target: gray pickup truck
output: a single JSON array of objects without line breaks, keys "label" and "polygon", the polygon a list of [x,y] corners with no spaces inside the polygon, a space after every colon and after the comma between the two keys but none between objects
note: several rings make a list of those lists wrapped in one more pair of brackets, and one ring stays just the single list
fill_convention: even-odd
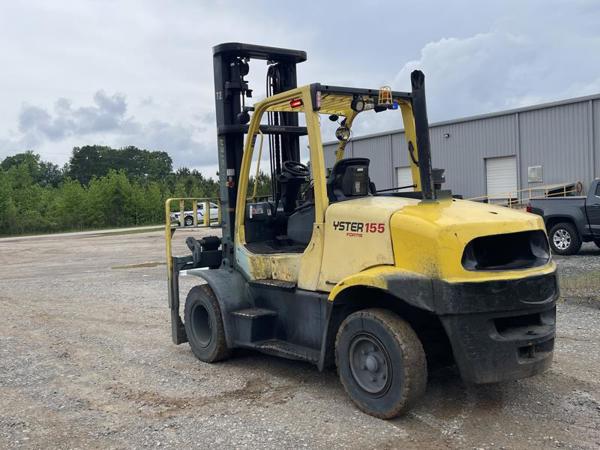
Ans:
[{"label": "gray pickup truck", "polygon": [[540,215],[544,218],[549,237],[550,245],[554,253],[564,255],[576,254],[580,249],[583,242],[593,241],[600,249],[600,179],[596,179],[591,183],[587,196],[576,196],[556,198],[531,199],[526,211]]}]

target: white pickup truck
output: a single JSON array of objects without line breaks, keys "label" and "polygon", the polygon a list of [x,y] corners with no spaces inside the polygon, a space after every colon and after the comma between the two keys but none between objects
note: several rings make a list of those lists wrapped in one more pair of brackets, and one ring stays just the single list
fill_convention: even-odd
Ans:
[{"label": "white pickup truck", "polygon": [[[217,204],[213,202],[210,202],[210,206],[209,217],[211,223],[218,221],[219,213],[219,208]],[[204,222],[205,202],[199,202],[197,206],[197,223],[201,224]],[[193,211],[184,211],[184,225],[189,226],[193,225]],[[181,213],[178,211],[170,213],[170,218],[172,223],[176,222],[180,222],[180,217]]]}]

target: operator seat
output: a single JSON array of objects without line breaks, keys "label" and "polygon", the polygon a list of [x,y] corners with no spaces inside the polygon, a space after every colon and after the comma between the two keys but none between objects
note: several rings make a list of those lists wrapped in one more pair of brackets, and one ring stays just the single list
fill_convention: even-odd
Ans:
[{"label": "operator seat", "polygon": [[[363,196],[367,196],[375,193],[375,186],[370,180],[368,172],[370,160],[367,158],[348,158],[339,161],[335,164],[327,181],[327,189],[329,200],[332,203],[359,197]],[[315,214],[315,208],[314,203],[310,202],[299,207],[289,216],[287,226],[287,236],[295,243],[305,245],[309,243],[312,236],[313,226]]]},{"label": "operator seat", "polygon": [[327,191],[330,202],[337,202],[357,197],[366,196],[375,193],[375,185],[370,181],[369,174],[369,169],[370,159],[357,157],[344,159],[336,162],[327,181]]}]

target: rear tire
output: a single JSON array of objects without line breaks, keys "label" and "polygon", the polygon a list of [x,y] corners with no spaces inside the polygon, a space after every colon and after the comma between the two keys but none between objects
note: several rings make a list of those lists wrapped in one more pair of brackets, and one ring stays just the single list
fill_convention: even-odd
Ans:
[{"label": "rear tire", "polygon": [[188,216],[184,218],[184,225],[187,226],[192,226],[193,224],[193,218]]},{"label": "rear tire", "polygon": [[230,350],[227,346],[221,313],[218,303],[214,294],[207,284],[193,287],[187,295],[184,311],[184,324],[189,344],[195,356],[202,361],[210,363],[226,359],[230,354]]},{"label": "rear tire", "polygon": [[390,419],[408,411],[425,392],[427,381],[427,363],[422,344],[410,325],[393,312],[383,309],[367,309],[352,314],[343,321],[337,334],[335,352],[339,377],[346,391],[354,403],[365,413],[384,419]]},{"label": "rear tire", "polygon": [[549,237],[550,245],[554,253],[561,255],[572,255],[578,253],[581,247],[582,243],[581,239],[574,225],[567,222],[555,224],[550,230]]}]

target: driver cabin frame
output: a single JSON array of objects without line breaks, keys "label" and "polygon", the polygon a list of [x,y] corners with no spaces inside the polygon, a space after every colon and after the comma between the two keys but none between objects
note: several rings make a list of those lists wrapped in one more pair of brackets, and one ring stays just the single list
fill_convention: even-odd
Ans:
[{"label": "driver cabin frame", "polygon": [[[379,90],[327,86],[316,83],[289,90],[265,99],[255,104],[244,147],[239,176],[236,202],[238,209],[235,216],[234,251],[236,264],[250,280],[271,279],[296,285],[300,288],[313,290],[317,288],[323,253],[325,215],[330,202],[327,189],[327,178],[321,137],[320,114],[342,117],[342,126],[349,131],[358,114],[364,110],[364,104],[370,102],[380,107],[375,112],[400,109],[408,142],[412,143],[411,168],[416,191],[421,191],[421,176],[416,146],[417,138],[411,93],[390,91],[388,108],[381,109]],[[261,121],[268,112],[304,113],[305,117],[313,185],[314,205],[314,217],[311,237],[304,249],[291,251],[284,247],[277,251],[266,251],[254,248],[249,244],[247,231],[248,215],[247,201],[250,195],[252,161],[259,145],[259,155],[262,151]],[[337,161],[343,159],[344,149],[349,139],[338,137],[340,141],[336,154]],[[363,101],[360,109],[356,103]],[[277,209],[269,213],[277,215]]]}]

